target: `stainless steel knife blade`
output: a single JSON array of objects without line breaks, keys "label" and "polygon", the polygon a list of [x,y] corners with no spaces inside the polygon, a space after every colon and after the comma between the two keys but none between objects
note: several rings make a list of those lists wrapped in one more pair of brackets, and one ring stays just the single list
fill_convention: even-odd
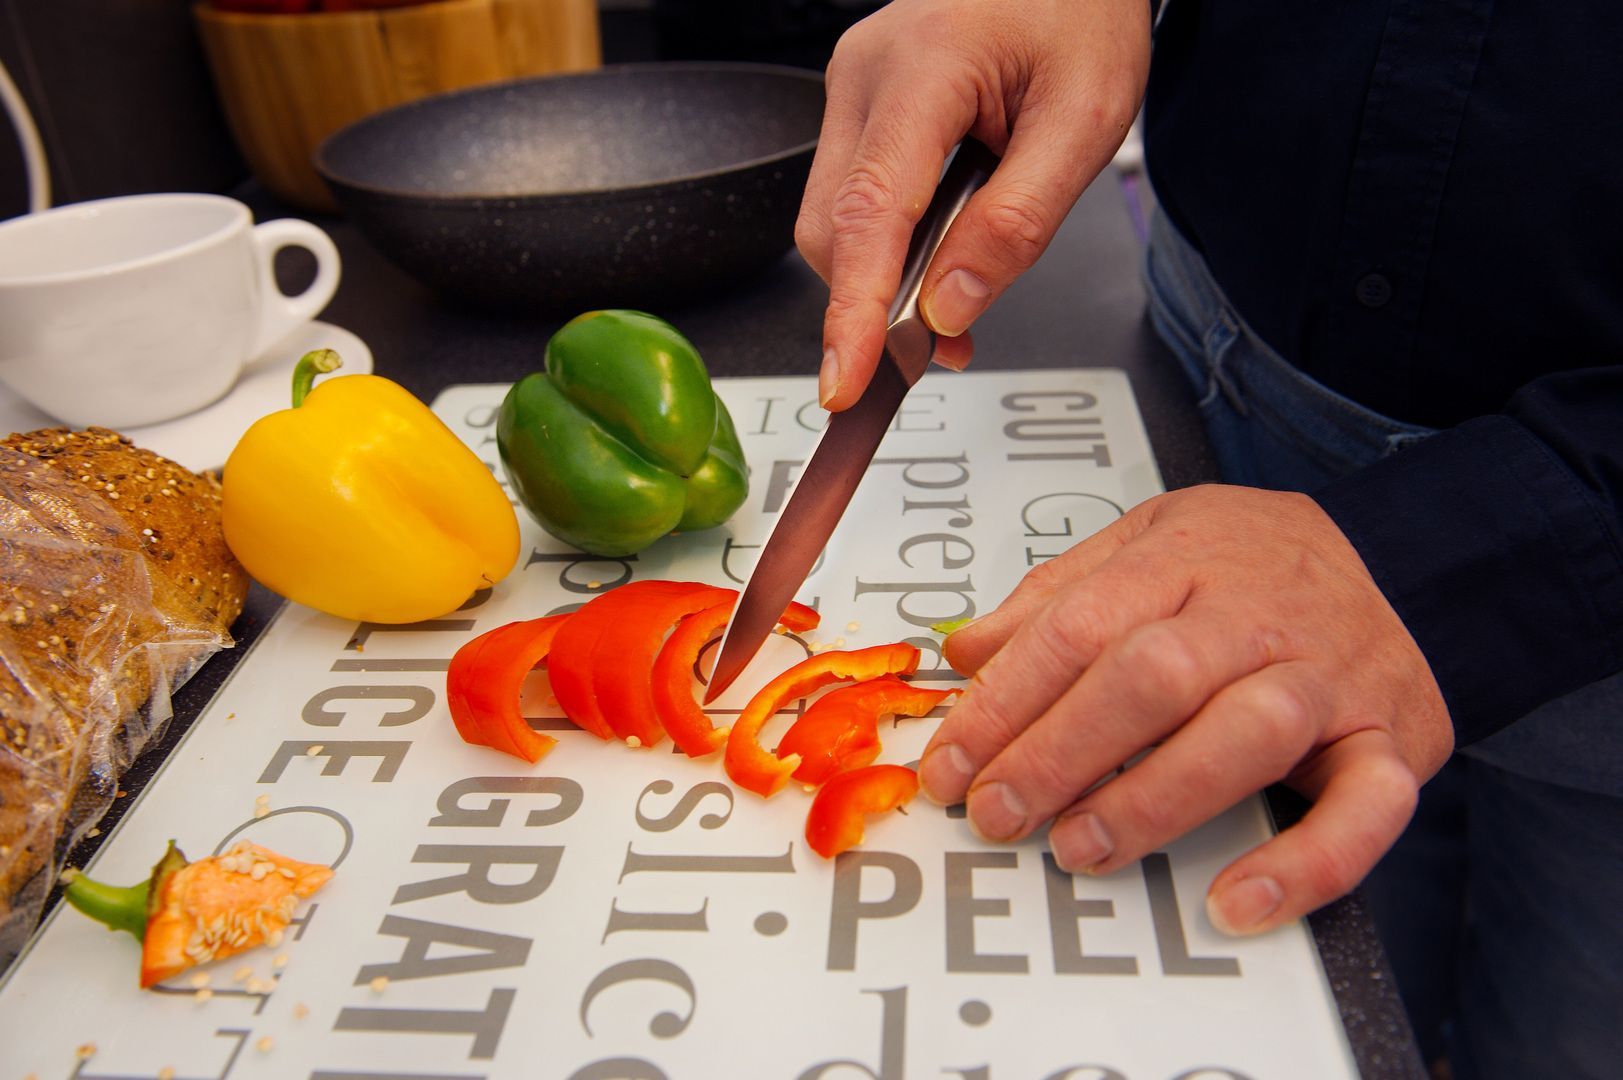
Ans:
[{"label": "stainless steel knife blade", "polygon": [[704,699],[707,705],[726,689],[747,666],[810,571],[837,526],[905,396],[927,369],[936,339],[921,317],[918,304],[924,273],[953,220],[996,168],[998,157],[978,141],[966,138],[958,147],[912,237],[896,300],[892,304],[884,352],[868,385],[856,403],[847,410],[831,414],[750,575],[716,653]]}]

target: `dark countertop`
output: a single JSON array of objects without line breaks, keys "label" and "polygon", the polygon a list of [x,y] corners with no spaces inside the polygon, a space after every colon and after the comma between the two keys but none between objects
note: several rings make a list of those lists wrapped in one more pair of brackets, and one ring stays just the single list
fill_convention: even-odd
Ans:
[{"label": "dark countertop", "polygon": [[[1144,290],[1138,274],[1142,245],[1121,184],[1113,174],[1096,183],[1079,202],[1043,258],[975,327],[977,368],[1019,369],[1079,366],[1120,367],[1130,376],[1165,484],[1170,489],[1218,479],[1186,380],[1144,319]],[[490,314],[444,301],[387,262],[341,219],[316,219],[335,239],[343,259],[343,281],[322,319],[357,333],[373,351],[376,369],[430,402],[446,385],[509,381],[540,366],[544,343],[563,319]],[[827,291],[792,252],[755,281],[705,302],[660,311],[698,346],[714,376],[814,374],[821,351],[821,317]],[[1356,893],[1314,914],[1309,920],[1359,1068],[1366,1079],[1426,1077],[1367,910]],[[124,786],[136,791],[208,702],[281,604],[278,598],[256,585],[236,629],[239,648],[216,655],[175,697],[175,717],[163,739],[135,765]],[[239,192],[260,220],[292,214],[251,187]],[[1269,792],[1274,815],[1283,825],[1301,815],[1300,801],[1286,791]],[[307,270],[294,252],[277,264],[286,285],[292,288]],[[71,861],[81,866],[95,841],[86,841]],[[104,830],[131,800],[119,800],[103,823]]]}]

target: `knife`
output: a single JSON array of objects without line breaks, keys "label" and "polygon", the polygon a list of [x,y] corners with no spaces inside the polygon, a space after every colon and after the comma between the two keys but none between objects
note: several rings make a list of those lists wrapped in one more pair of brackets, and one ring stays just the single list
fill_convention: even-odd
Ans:
[{"label": "knife", "polygon": [[989,177],[1000,159],[978,141],[966,137],[957,149],[912,236],[897,293],[890,310],[884,349],[873,376],[856,403],[846,410],[831,414],[799,479],[778,518],[739,599],[712,666],[704,703],[709,704],[737,679],[772,630],[782,612],[804,582],[837,525],[908,391],[928,368],[936,337],[923,320],[918,304],[925,273],[952,221]]}]

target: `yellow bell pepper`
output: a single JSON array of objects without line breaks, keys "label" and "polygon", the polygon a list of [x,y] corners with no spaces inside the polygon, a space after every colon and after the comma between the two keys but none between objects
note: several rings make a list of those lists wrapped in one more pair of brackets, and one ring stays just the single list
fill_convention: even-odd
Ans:
[{"label": "yellow bell pepper", "polygon": [[508,574],[518,558],[519,534],[515,511],[490,470],[431,411],[401,386],[387,379],[365,374],[331,378],[310,389],[316,374],[335,370],[341,362],[332,350],[317,350],[300,359],[293,380],[293,408],[264,416],[249,428],[232,452],[224,469],[222,518],[226,542],[249,573],[268,588],[292,600],[346,619],[387,623],[414,622],[443,615]]}]

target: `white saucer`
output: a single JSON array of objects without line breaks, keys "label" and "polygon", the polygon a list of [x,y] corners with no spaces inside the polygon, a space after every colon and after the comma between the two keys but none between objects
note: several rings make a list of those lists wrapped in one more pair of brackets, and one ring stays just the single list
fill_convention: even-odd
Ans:
[{"label": "white saucer", "polygon": [[[195,471],[220,468],[242,434],[259,417],[291,406],[291,374],[298,359],[309,350],[328,347],[338,352],[344,363],[337,374],[371,373],[374,361],[369,347],[351,331],[317,320],[301,326],[246,366],[240,378],[224,397],[193,413],[157,424],[121,430],[138,446],[157,453]],[[18,398],[11,390],[0,383],[0,434],[57,426],[61,423]]]}]

